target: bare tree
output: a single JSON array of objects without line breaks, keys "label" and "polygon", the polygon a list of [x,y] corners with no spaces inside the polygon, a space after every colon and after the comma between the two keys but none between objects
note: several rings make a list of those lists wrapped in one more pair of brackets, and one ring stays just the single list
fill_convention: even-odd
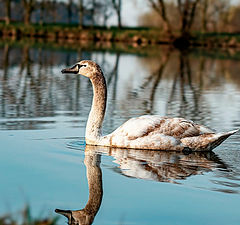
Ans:
[{"label": "bare tree", "polygon": [[107,19],[110,17],[111,13],[110,14],[112,3],[111,5],[111,0],[105,0],[107,1],[101,0],[91,0],[89,5],[88,6],[89,11],[90,9],[91,15],[91,25],[93,26],[97,24],[98,25],[100,25],[103,20],[104,24],[106,24]]},{"label": "bare tree", "polygon": [[122,1],[123,0],[112,0],[113,7],[116,12],[118,20],[118,27],[121,28],[122,26],[121,15]]},{"label": "bare tree", "polygon": [[222,26],[225,27],[227,27],[228,14],[229,12],[230,5],[229,1],[221,0],[202,0],[200,6],[202,6],[202,16],[201,14],[202,20],[202,30],[205,31],[210,30],[216,32],[220,31],[222,29],[218,29]]},{"label": "bare tree", "polygon": [[96,5],[96,0],[91,0],[91,10],[92,20],[92,24],[90,25],[94,26],[95,24],[95,19]]},{"label": "bare tree", "polygon": [[79,28],[82,28],[83,26],[84,11],[84,9],[83,0],[79,0],[78,3],[79,1]]},{"label": "bare tree", "polygon": [[32,13],[34,9],[35,1],[36,0],[22,0],[23,5],[24,9],[24,21],[25,25],[29,25],[30,24],[31,16]]},{"label": "bare tree", "polygon": [[48,2],[49,6],[48,7],[50,8],[51,14],[53,18],[53,19],[54,24],[57,20],[57,6],[56,8],[57,4],[56,0],[51,1],[53,2]]},{"label": "bare tree", "polygon": [[40,14],[39,23],[41,26],[44,22],[44,13],[46,9],[46,0],[42,0],[40,3]]},{"label": "bare tree", "polygon": [[11,0],[6,0],[5,3],[5,12],[6,10],[5,18],[5,22],[7,25],[10,24],[11,18]]},{"label": "bare tree", "polygon": [[73,4],[72,0],[68,0],[67,8],[68,22],[69,23],[71,23],[72,15],[72,2]]},{"label": "bare tree", "polygon": [[201,18],[201,27],[203,32],[206,32],[207,30],[207,11],[209,3],[209,0],[202,0],[201,5],[201,15],[202,13]]},{"label": "bare tree", "polygon": [[[189,34],[191,28],[194,21],[195,16],[196,12],[196,8],[200,0],[177,0],[175,7],[177,7],[179,16],[181,23],[179,30],[180,30],[181,36],[185,36]],[[162,0],[148,0],[148,3],[149,1],[151,7],[156,11],[161,18],[163,22],[165,31],[171,36],[173,36],[173,29],[171,23],[169,19],[171,13],[170,10],[168,10],[170,3],[166,1]]]},{"label": "bare tree", "polygon": [[181,35],[184,36],[189,34],[192,24],[193,24],[195,15],[196,7],[200,0],[187,0],[181,1],[183,0],[178,0],[178,8],[181,21]]},{"label": "bare tree", "polygon": [[160,0],[156,1],[152,0],[148,0],[152,8],[158,13],[162,20],[164,25],[164,28],[169,35],[172,36],[173,36],[172,32],[172,28],[170,24],[169,20],[167,16],[166,10],[166,6],[164,0]]},{"label": "bare tree", "polygon": [[111,0],[107,0],[103,2],[106,4],[103,4],[103,26],[107,27],[105,26],[107,26],[107,22],[110,17],[111,17],[113,13],[113,9],[114,8],[110,7],[111,3]]}]

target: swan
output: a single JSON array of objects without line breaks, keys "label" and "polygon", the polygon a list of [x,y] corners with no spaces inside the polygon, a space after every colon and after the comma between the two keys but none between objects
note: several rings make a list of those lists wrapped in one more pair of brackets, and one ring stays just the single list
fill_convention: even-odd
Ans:
[{"label": "swan", "polygon": [[122,148],[147,149],[158,150],[189,151],[210,151],[220,144],[231,135],[237,132],[239,129],[227,132],[216,133],[212,130],[204,126],[194,123],[193,121],[182,118],[177,118],[163,117],[156,115],[145,115],[135,118],[130,119],[110,134],[102,137],[102,125],[106,109],[107,93],[107,88],[105,79],[102,71],[99,65],[93,61],[89,60],[82,60],[71,67],[62,70],[61,72],[65,74],[72,73],[70,74],[82,75],[90,79],[93,87],[93,97],[92,104],[86,126],[85,139],[87,145],[94,145],[115,147]]}]

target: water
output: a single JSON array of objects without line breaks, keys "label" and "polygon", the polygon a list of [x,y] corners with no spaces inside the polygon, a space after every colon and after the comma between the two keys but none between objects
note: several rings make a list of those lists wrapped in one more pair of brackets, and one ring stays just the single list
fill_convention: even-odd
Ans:
[{"label": "water", "polygon": [[[161,47],[154,50],[144,49],[144,53],[132,50],[115,51],[81,49],[71,50],[33,46],[26,44],[13,44],[2,43],[0,50],[0,153],[1,177],[0,194],[0,216],[10,212],[16,216],[25,204],[29,204],[34,217],[55,216],[54,209],[81,209],[86,206],[91,190],[91,182],[99,185],[101,180],[103,197],[95,192],[94,199],[102,198],[101,204],[96,208],[97,213],[93,224],[185,224],[222,224],[235,225],[240,224],[240,147],[240,133],[235,134],[211,153],[197,153],[186,155],[182,153],[112,149],[100,147],[92,148],[84,145],[84,135],[86,122],[91,105],[92,91],[90,82],[87,78],[71,75],[61,75],[61,69],[73,64],[80,59],[91,59],[97,61],[103,69],[108,85],[108,102],[103,132],[108,134],[129,118],[145,114],[158,114],[164,116],[184,117],[220,131],[232,130],[240,127],[240,67],[238,53],[231,52],[224,53],[195,50],[185,53]],[[90,180],[86,175],[86,171],[99,171]],[[67,220],[62,216],[58,224],[64,224]]]}]

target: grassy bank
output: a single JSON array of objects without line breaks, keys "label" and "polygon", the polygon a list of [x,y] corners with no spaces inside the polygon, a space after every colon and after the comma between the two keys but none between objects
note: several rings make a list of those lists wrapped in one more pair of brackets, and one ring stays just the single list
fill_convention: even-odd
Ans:
[{"label": "grassy bank", "polygon": [[141,28],[125,28],[119,29],[115,27],[108,28],[104,27],[85,27],[81,29],[76,25],[53,24],[43,25],[34,25],[26,26],[22,24],[18,23],[12,24],[7,26],[2,23],[0,26],[0,34],[3,38],[6,37],[11,37],[14,39],[20,39],[28,37],[33,38],[40,38],[50,40],[62,40],[70,42],[83,41],[116,42],[135,43],[141,45],[155,44],[168,43],[170,42],[169,37],[161,35],[158,29]]},{"label": "grassy bank", "polygon": [[44,42],[55,42],[64,44],[72,44],[88,42],[106,43],[105,45],[112,43],[122,43],[125,45],[130,45],[134,47],[139,46],[152,46],[165,44],[172,45],[179,47],[188,47],[194,46],[208,48],[240,48],[240,33],[204,33],[194,32],[187,38],[179,38],[179,34],[175,33],[175,38],[171,38],[164,33],[162,33],[160,29],[139,27],[140,28],[127,28],[127,27],[120,29],[116,27],[107,28],[105,27],[85,27],[81,29],[76,25],[72,24],[71,25],[63,24],[54,24],[40,25],[34,24],[27,26],[21,23],[14,23],[7,26],[3,23],[0,23],[0,38],[5,39],[19,40],[26,39],[37,39]]}]

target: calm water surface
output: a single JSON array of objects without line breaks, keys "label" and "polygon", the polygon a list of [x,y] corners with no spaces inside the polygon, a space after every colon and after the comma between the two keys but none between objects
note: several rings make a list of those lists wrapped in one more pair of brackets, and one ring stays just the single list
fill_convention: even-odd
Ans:
[{"label": "calm water surface", "polygon": [[[72,51],[37,48],[26,45],[21,47],[5,44],[0,46],[0,163],[1,167],[0,204],[0,216],[10,212],[14,214],[22,210],[25,204],[29,204],[34,217],[49,215],[53,217],[55,208],[66,209],[83,209],[87,204],[94,204],[91,199],[101,199],[101,204],[96,205],[94,224],[160,224],[164,225],[221,224],[236,225],[240,223],[240,133],[234,135],[211,153],[195,153],[187,155],[171,152],[111,149],[102,147],[85,147],[84,142],[85,125],[91,105],[92,91],[91,84],[88,79],[74,75],[62,75],[59,71],[81,59],[91,59],[97,61],[104,70],[108,87],[108,105],[103,129],[105,134],[109,133],[129,118],[146,114],[158,114],[164,116],[184,117],[220,131],[230,130],[240,128],[240,62],[230,54],[228,57],[198,52],[181,53],[175,50],[159,49],[158,53],[150,53],[142,55],[116,52],[82,50],[81,48]],[[61,216],[58,224],[64,224],[67,220]],[[93,183],[99,191],[94,191]],[[95,174],[87,177],[86,173]]]}]

